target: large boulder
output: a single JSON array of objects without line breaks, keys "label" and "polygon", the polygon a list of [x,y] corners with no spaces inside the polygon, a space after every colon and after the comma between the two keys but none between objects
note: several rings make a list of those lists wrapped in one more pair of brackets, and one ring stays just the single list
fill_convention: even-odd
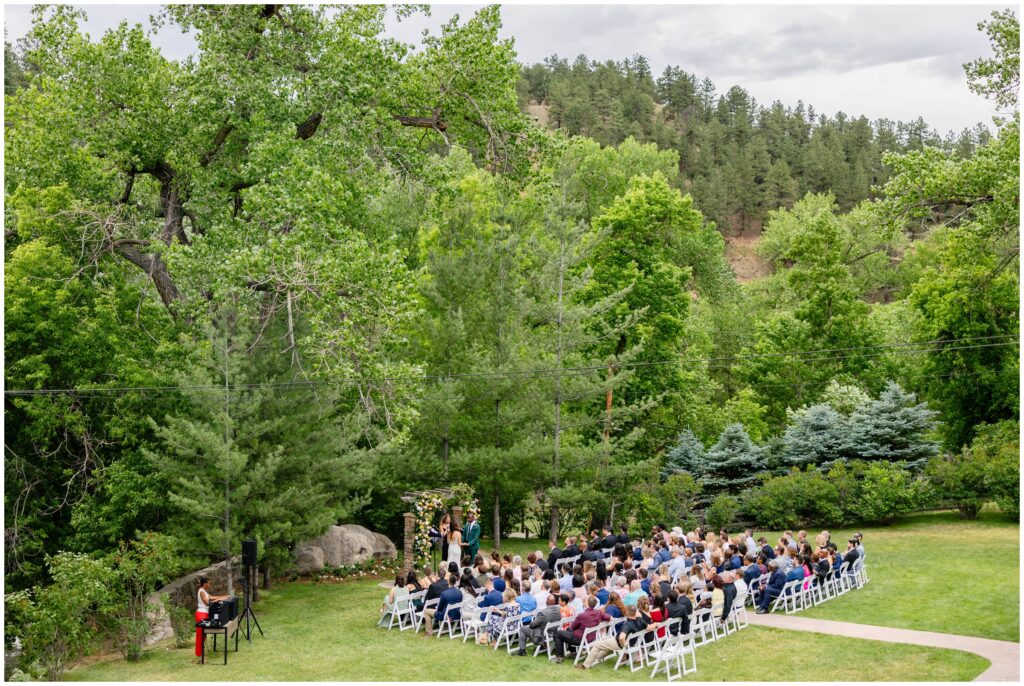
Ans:
[{"label": "large boulder", "polygon": [[372,559],[397,558],[397,548],[386,536],[371,531],[362,526],[349,524],[332,526],[325,534],[316,539],[299,544],[295,550],[295,568],[299,574],[308,574],[320,571],[326,567],[338,567],[356,564]]}]

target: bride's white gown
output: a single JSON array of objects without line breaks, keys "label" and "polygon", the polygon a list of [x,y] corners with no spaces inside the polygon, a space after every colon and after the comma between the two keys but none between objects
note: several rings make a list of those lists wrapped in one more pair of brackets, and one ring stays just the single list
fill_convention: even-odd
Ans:
[{"label": "bride's white gown", "polygon": [[448,544],[446,560],[449,562],[461,563],[461,547],[457,538],[455,541],[449,541]]}]

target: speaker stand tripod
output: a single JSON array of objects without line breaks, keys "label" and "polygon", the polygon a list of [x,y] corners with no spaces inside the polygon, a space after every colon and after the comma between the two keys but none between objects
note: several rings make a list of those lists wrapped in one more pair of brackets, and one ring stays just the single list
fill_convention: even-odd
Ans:
[{"label": "speaker stand tripod", "polygon": [[241,622],[244,617],[245,623],[245,637],[247,641],[251,643],[251,629],[253,624],[263,637],[264,635],[255,614],[251,606],[252,600],[252,584],[255,574],[255,567],[245,564],[243,576],[243,592],[245,608],[242,617],[239,618],[239,629],[241,629]]}]

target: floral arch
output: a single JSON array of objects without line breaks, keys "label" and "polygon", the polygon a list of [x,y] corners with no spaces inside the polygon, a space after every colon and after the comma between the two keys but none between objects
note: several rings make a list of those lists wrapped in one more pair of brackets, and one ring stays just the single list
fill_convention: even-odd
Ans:
[{"label": "floral arch", "polygon": [[420,492],[414,491],[405,493],[402,497],[403,501],[412,504],[412,512],[405,514],[406,524],[405,528],[404,565],[406,569],[422,567],[431,557],[430,531],[437,513],[451,509],[453,524],[461,527],[463,518],[471,513],[479,517],[479,505],[472,488],[466,484],[460,483],[448,488],[434,489]]}]

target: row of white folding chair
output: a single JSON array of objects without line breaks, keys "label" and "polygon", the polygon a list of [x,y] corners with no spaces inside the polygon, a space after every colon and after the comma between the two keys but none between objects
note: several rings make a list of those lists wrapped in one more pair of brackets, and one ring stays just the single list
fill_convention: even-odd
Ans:
[{"label": "row of white folding chair", "polygon": [[[696,654],[694,643],[694,633],[669,635],[659,649],[650,654],[653,659],[653,669],[650,676],[652,680],[660,671],[664,670],[668,681],[679,679],[683,676],[697,671]],[[689,664],[686,663],[689,657]]]}]

